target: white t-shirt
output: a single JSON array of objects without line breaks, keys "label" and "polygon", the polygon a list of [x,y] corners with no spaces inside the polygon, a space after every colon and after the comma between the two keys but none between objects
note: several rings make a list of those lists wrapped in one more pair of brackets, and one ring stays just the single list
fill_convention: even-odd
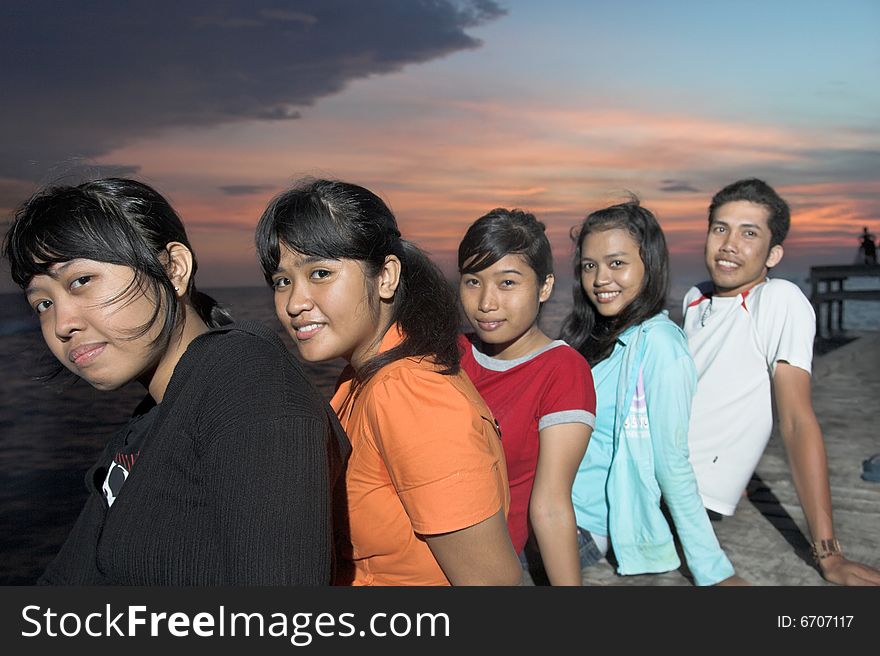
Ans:
[{"label": "white t-shirt", "polygon": [[783,279],[768,280],[735,297],[713,297],[711,282],[690,289],[684,300],[684,328],[697,370],[698,380],[689,429],[690,458],[705,507],[726,515],[732,515],[766,447],[772,428],[771,382],[778,362],[783,361],[810,373],[815,326],[815,316],[812,306],[797,286]]}]

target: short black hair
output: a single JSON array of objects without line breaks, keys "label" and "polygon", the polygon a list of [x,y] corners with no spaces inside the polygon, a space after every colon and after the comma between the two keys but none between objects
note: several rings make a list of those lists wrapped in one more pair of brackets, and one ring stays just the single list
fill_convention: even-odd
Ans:
[{"label": "short black hair", "polygon": [[545,233],[545,226],[532,214],[519,209],[495,208],[475,221],[469,228],[459,245],[458,254],[458,266],[460,274],[476,273],[493,265],[505,256],[512,254],[521,255],[536,273],[539,285],[544,283],[548,275],[553,274],[553,258],[550,244]]},{"label": "short black hair", "polygon": [[788,205],[769,184],[759,178],[746,178],[727,185],[713,196],[708,212],[708,218],[710,227],[714,219],[714,215],[718,208],[730,202],[741,201],[748,201],[765,207],[768,212],[768,224],[771,234],[771,248],[784,242],[790,227],[790,209]]},{"label": "short black hair", "polygon": [[231,316],[209,296],[194,289],[197,261],[180,218],[167,200],[153,188],[139,181],[123,178],[106,178],[88,181],[75,186],[63,185],[49,186],[39,191],[19,207],[4,240],[3,254],[9,262],[12,279],[24,290],[35,275],[47,275],[53,264],[79,259],[86,259],[130,267],[136,275],[125,294],[148,289],[157,301],[152,318],[136,332],[135,337],[145,333],[158,321],[163,321],[162,329],[154,342],[154,348],[163,348],[183,319],[176,301],[176,293],[161,257],[168,243],[179,242],[193,252],[192,271],[187,292],[194,307],[209,326],[217,326],[232,322]]}]

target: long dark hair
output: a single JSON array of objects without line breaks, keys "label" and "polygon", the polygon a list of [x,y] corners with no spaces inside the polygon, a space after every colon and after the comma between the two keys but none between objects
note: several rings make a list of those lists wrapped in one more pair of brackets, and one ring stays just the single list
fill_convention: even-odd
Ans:
[{"label": "long dark hair", "polygon": [[[157,300],[152,317],[134,332],[133,338],[145,334],[158,321],[162,320],[162,329],[151,345],[157,349],[164,348],[184,318],[179,311],[175,290],[162,261],[167,243],[179,242],[192,250],[182,222],[167,200],[150,186],[134,180],[121,178],[106,178],[86,182],[75,186],[51,186],[35,194],[18,209],[4,240],[3,254],[9,261],[13,280],[24,290],[34,276],[48,274],[52,265],[76,259],[88,259],[132,268],[135,276],[127,289],[111,301],[149,289]],[[192,304],[202,319],[212,328],[232,322],[231,315],[212,298],[196,289],[195,280],[197,261],[193,252],[192,271],[187,290]]]},{"label": "long dark hair", "polygon": [[[573,307],[562,326],[561,337],[584,356],[592,366],[610,356],[620,334],[629,327],[640,323],[662,311],[665,307],[669,284],[668,250],[663,232],[653,213],[640,205],[638,200],[634,195],[630,201],[596,211],[588,215],[580,226],[573,229],[571,235],[575,244],[574,261]],[[587,296],[581,284],[582,250],[584,239],[591,233],[617,228],[626,230],[639,245],[639,254],[645,269],[643,287],[638,296],[615,317],[605,317],[599,314]]]},{"label": "long dark hair", "polygon": [[356,383],[362,385],[384,366],[405,357],[428,357],[440,365],[444,374],[458,373],[460,357],[456,341],[458,323],[456,295],[441,272],[415,244],[402,239],[393,213],[379,197],[363,187],[343,181],[304,179],[273,199],[261,216],[256,231],[256,248],[264,275],[269,285],[280,263],[282,245],[303,255],[329,259],[348,259],[360,262],[368,281],[377,277],[388,255],[395,255],[401,262],[400,280],[393,299],[390,325],[396,322],[403,333],[403,342],[396,347],[373,358],[357,372]]}]

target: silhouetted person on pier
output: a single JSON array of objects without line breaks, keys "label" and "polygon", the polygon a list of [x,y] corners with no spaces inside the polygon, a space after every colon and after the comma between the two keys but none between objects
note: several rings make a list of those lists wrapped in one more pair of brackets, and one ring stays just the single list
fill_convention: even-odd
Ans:
[{"label": "silhouetted person on pier", "polygon": [[858,263],[878,265],[877,256],[876,245],[873,234],[869,233],[866,225],[860,238],[860,243],[858,257]]}]

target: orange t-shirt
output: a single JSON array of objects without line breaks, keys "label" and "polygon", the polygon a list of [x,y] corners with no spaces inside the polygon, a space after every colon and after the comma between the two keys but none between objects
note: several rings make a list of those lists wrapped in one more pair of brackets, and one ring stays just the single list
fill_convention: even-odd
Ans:
[{"label": "orange t-shirt", "polygon": [[[346,489],[351,552],[341,553],[340,571],[349,577],[337,583],[359,585],[450,585],[422,536],[446,533],[475,525],[509,506],[508,483],[503,453],[494,418],[465,373],[441,375],[437,366],[427,358],[406,358],[387,365],[374,375],[357,395],[352,394],[351,369],[344,372],[331,403],[353,446],[346,473]],[[391,327],[382,341],[380,352],[393,348],[402,341],[396,326]],[[345,563],[348,559],[354,565],[353,582]]]}]

